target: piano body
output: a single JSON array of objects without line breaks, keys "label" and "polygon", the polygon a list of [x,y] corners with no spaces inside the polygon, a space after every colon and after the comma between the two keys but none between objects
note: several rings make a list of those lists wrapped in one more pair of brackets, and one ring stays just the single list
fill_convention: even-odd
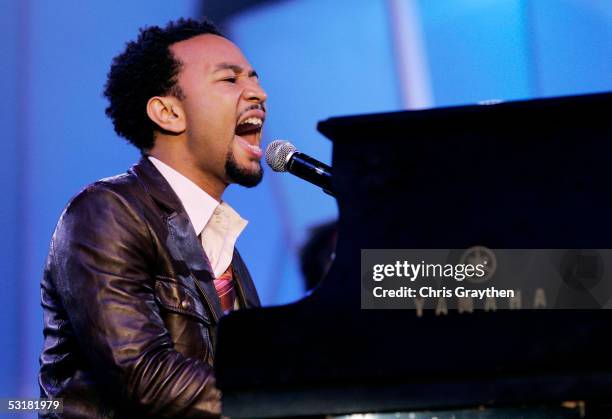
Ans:
[{"label": "piano body", "polygon": [[[379,412],[411,412],[459,409],[559,406],[565,401],[584,401],[592,418],[612,396],[612,353],[608,337],[612,331],[612,316],[608,310],[507,310],[439,315],[430,310],[419,317],[411,310],[361,310],[360,305],[360,249],[462,249],[477,245],[500,249],[612,249],[612,94],[600,94],[448,108],[333,118],[320,122],[317,129],[333,141],[333,180],[339,212],[339,228],[336,258],[327,276],[312,294],[291,305],[234,312],[220,320],[215,367],[219,386],[223,393],[224,413],[231,417],[281,417]],[[569,408],[567,416],[544,413],[532,417],[584,417],[584,404],[579,403],[581,412]],[[507,415],[470,417],[511,417]]]}]

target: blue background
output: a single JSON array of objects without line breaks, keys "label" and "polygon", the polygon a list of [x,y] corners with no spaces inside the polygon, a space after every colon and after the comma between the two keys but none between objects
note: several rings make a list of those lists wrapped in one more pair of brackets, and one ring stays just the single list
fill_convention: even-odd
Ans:
[{"label": "blue background", "polygon": [[[442,106],[473,103],[488,99],[510,100],[612,90],[612,4],[607,0],[405,0],[412,16],[396,16],[399,0],[297,0],[273,2],[238,13],[225,23],[226,33],[240,46],[257,70],[269,96],[269,117],[264,135],[266,142],[279,138],[291,140],[299,149],[329,164],[332,145],[316,131],[316,122],[331,116],[398,110],[409,107]],[[38,395],[36,375],[42,340],[42,314],[39,301],[39,283],[49,240],[58,217],[68,199],[91,181],[124,171],[138,159],[138,152],[116,136],[104,112],[106,104],[101,94],[111,60],[143,25],[163,24],[180,16],[199,17],[200,1],[154,2],[108,2],[25,0],[1,0],[2,51],[0,112],[4,137],[0,143],[2,202],[0,213],[2,231],[0,273],[1,359],[0,397],[34,397]],[[224,196],[250,223],[238,244],[251,270],[265,305],[284,304],[304,296],[296,254],[310,226],[335,218],[338,211],[332,199],[307,183],[268,170],[263,184],[251,191],[232,186]],[[405,71],[399,59],[401,41],[420,45],[408,58],[425,72],[420,77],[430,93],[421,103],[409,102],[401,81]],[[396,23],[415,22],[412,35],[402,40]]]}]

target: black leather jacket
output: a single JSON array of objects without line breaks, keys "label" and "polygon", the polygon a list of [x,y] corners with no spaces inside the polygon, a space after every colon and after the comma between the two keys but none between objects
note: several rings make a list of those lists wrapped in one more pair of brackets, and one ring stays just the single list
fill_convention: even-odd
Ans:
[{"label": "black leather jacket", "polygon": [[[169,185],[148,159],[144,158],[125,174],[96,182],[73,198],[62,215],[53,236],[41,286],[41,296],[44,315],[44,346],[40,359],[39,383],[42,397],[64,398],[64,413],[45,417],[79,418],[162,417],[201,418],[218,416],[220,412],[220,394],[215,385],[213,368],[216,323],[223,313],[212,281],[213,275],[207,257],[179,200]],[[259,307],[260,302],[248,271],[239,254],[235,250],[232,265],[241,307]]]}]

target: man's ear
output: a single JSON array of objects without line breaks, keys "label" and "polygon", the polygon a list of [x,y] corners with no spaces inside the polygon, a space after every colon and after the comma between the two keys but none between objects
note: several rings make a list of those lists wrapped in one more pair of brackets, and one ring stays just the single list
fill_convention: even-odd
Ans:
[{"label": "man's ear", "polygon": [[163,130],[176,134],[179,134],[185,131],[186,127],[185,115],[182,108],[180,101],[176,98],[172,96],[156,96],[149,99],[146,110],[149,118]]}]

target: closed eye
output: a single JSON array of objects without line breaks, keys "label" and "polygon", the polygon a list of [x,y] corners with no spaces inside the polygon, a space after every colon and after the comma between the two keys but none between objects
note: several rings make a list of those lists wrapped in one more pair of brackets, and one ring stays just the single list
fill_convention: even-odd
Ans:
[{"label": "closed eye", "polygon": [[229,77],[221,80],[227,82],[231,83],[235,83],[237,82],[237,78],[235,77]]}]

